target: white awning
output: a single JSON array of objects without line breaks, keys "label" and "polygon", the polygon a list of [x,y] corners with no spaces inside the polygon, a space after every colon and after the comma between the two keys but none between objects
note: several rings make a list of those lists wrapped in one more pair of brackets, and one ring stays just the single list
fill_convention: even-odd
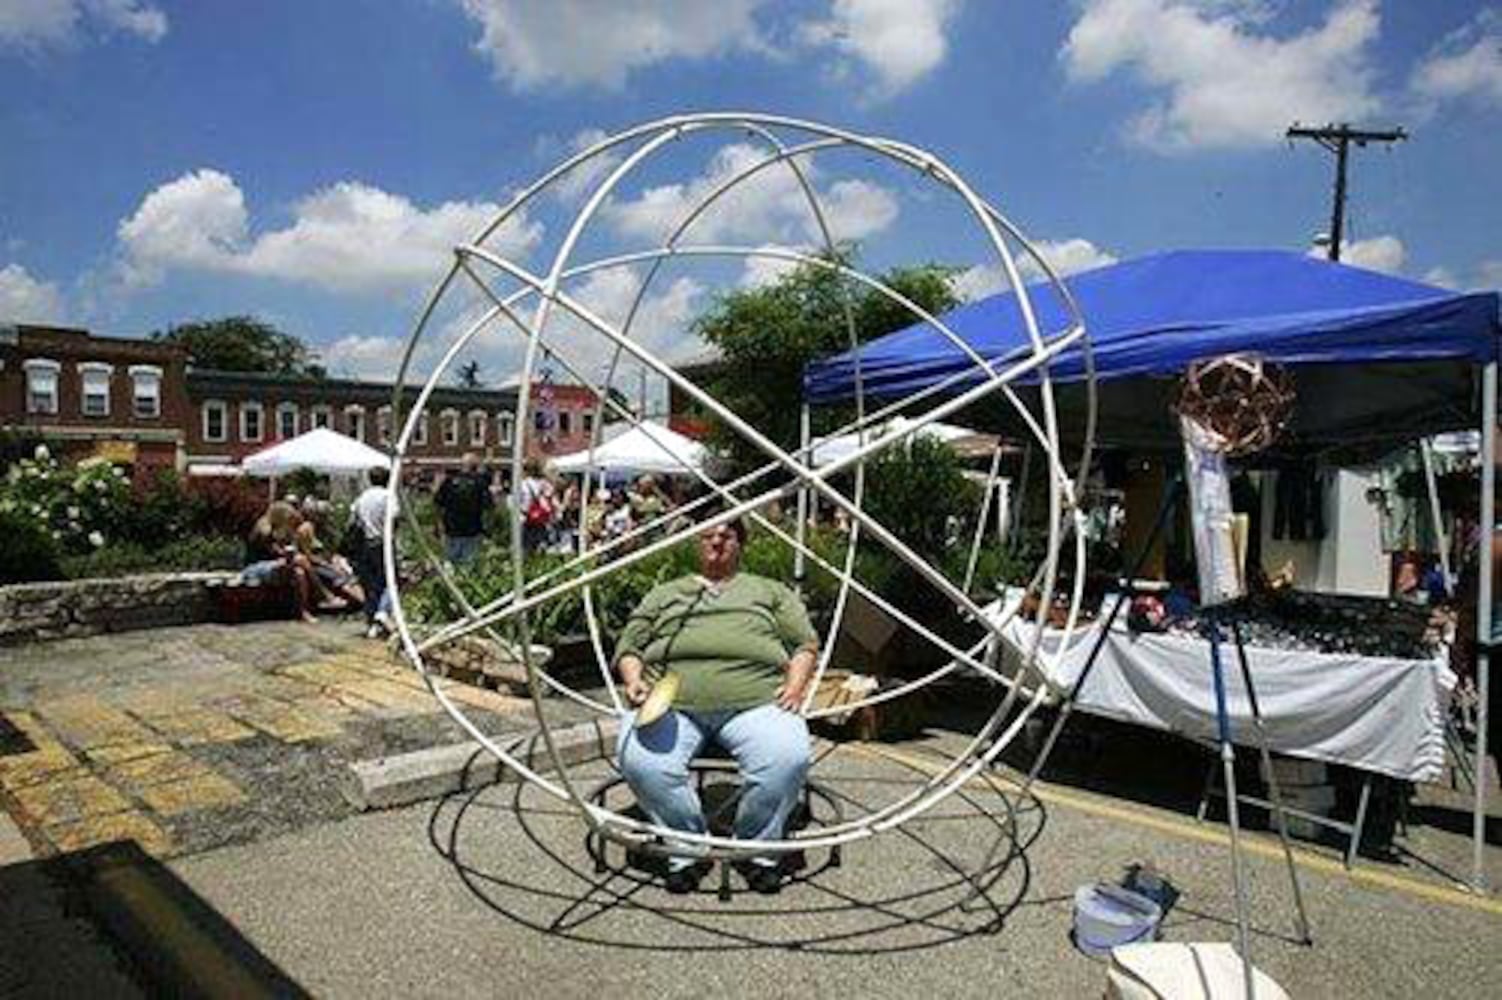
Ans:
[{"label": "white awning", "polygon": [[596,470],[612,473],[648,473],[670,475],[691,475],[697,470],[702,471],[710,456],[705,446],[656,422],[644,422],[638,426],[619,432],[594,450],[592,462],[588,449],[553,458],[551,464],[555,471],[565,473],[579,473]]},{"label": "white awning", "polygon": [[258,476],[284,476],[298,469],[309,469],[318,473],[333,475],[355,475],[364,473],[375,467],[390,468],[390,458],[382,452],[354,439],[325,428],[318,428],[248,456],[241,462],[246,474]]}]

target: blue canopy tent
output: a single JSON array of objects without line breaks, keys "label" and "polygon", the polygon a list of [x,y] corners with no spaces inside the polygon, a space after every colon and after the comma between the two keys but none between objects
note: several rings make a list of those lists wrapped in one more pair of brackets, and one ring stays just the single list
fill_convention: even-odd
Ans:
[{"label": "blue canopy tent", "polygon": [[[1193,360],[1235,352],[1253,352],[1269,360],[1298,367],[1299,406],[1290,432],[1294,440],[1314,445],[1400,438],[1476,426],[1475,366],[1497,360],[1499,333],[1497,293],[1464,294],[1286,251],[1206,250],[1160,253],[1077,274],[1065,280],[1088,326],[1101,398],[1101,442],[1131,445],[1178,443],[1165,406],[1175,377]],[[956,393],[978,381],[974,361],[932,325],[923,322],[861,346],[859,372],[868,394],[893,400],[951,378]],[[1030,347],[1014,293],[1006,292],[959,307],[940,319],[982,357],[998,364],[1027,355]],[[816,406],[853,396],[857,353],[851,351],[811,364],[804,375],[805,399]],[[1054,289],[1042,282],[1028,289],[1044,336],[1064,331],[1069,315]],[[1049,369],[1056,384],[1081,381],[1085,370],[1081,350],[1063,354]],[[1081,400],[1065,389],[1059,407],[1066,418]]]},{"label": "blue canopy tent", "polygon": [[[1286,436],[1293,445],[1324,449],[1356,449],[1458,429],[1481,427],[1482,454],[1496,457],[1499,294],[1460,293],[1286,251],[1213,250],[1165,252],[1074,275],[1065,281],[1086,323],[1093,352],[1100,408],[1096,440],[1109,445],[1179,447],[1179,438],[1168,409],[1176,378],[1191,361],[1247,351],[1294,368],[1297,402]],[[944,391],[959,392],[980,380],[973,359],[929,323],[919,323],[858,348],[860,382],[870,396],[892,401],[950,380]],[[1026,358],[1031,348],[1014,293],[1008,292],[970,303],[939,318],[978,354],[993,364]],[[1488,698],[1493,630],[1493,579],[1483,572],[1477,602],[1479,709],[1473,805],[1473,885],[1484,887]],[[844,401],[855,394],[857,352],[851,351],[808,365],[804,379],[805,400],[814,405]],[[1081,420],[1084,351],[1075,348],[1049,366],[1062,420]],[[1053,287],[1045,283],[1028,288],[1044,337],[1065,332],[1070,315]],[[1480,514],[1482,524],[1496,524],[1494,461],[1482,463]],[[1003,405],[987,409],[1001,421],[1009,412]],[[984,426],[977,413],[964,419]]]}]

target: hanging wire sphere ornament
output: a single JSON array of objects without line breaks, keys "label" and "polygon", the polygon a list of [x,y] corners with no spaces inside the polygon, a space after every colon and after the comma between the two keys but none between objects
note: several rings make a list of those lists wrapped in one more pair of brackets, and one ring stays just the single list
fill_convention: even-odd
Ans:
[{"label": "hanging wire sphere ornament", "polygon": [[1175,412],[1190,419],[1218,437],[1223,444],[1218,450],[1230,457],[1252,454],[1266,449],[1283,433],[1292,415],[1296,397],[1292,377],[1285,368],[1250,354],[1232,354],[1193,363],[1185,370],[1174,406]]},{"label": "hanging wire sphere ornament", "polygon": [[[1094,382],[1084,322],[1065,286],[1016,229],[937,156],[901,142],[779,116],[723,113],[674,116],[620,132],[566,159],[522,191],[467,243],[459,246],[408,340],[392,403],[402,429],[393,448],[394,502],[388,506],[384,554],[401,646],[445,710],[498,761],[543,792],[573,806],[595,835],[650,849],[668,837],[714,859],[838,845],[900,825],[955,791],[998,757],[1053,691],[1037,666],[1047,601],[1024,642],[1014,637],[1021,604],[980,606],[975,593],[997,581],[974,581],[975,547],[964,582],[952,580],[864,509],[866,463],[961,409],[994,396],[1004,399],[1017,426],[1044,461],[1046,511],[1031,588],[1049,595],[1068,581],[1064,644],[1076,623],[1085,575],[1083,519],[1074,490],[1086,477],[1093,429]],[[624,726],[631,721],[611,668],[612,633],[600,604],[606,586],[706,529],[744,516],[753,531],[791,549],[797,564],[833,583],[834,595],[802,714],[811,721],[907,696],[950,674],[970,672],[997,683],[995,710],[967,745],[929,779],[852,817],[774,840],[754,841],[671,830],[607,807],[586,789],[555,736],[560,698]],[[764,456],[764,464],[727,481],[684,459],[681,472],[703,496],[613,539],[581,531],[573,551],[545,562],[505,558],[501,589],[494,571],[457,576],[441,557],[405,475],[426,453],[429,414],[436,414],[446,441],[471,428],[481,442],[488,415],[456,428],[458,400],[445,382],[482,337],[520,354],[513,408],[494,417],[510,481],[510,553],[525,551],[523,482],[553,425],[531,416],[554,408],[566,382],[583,387],[593,401],[590,441],[582,465],[585,498],[605,482],[599,454],[608,420],[661,436],[627,401],[646,371]],[[843,319],[854,388],[842,404],[853,417],[835,433],[855,435],[859,445],[826,464],[815,464],[812,440],[786,448],[658,354],[659,332],[647,328],[656,303],[682,289],[681,269],[694,265],[737,286],[735,269],[795,267],[835,275],[844,292],[880,295],[938,333],[964,363],[955,372],[919,390],[877,399],[864,389],[867,370],[850,308]],[[897,290],[849,263],[836,209],[865,182],[832,183],[814,161],[839,153],[857,161],[860,169],[885,169],[925,189],[918,205],[948,198],[1014,290],[1019,341],[994,355],[983,355]],[[857,598],[936,647],[947,662],[921,676],[824,709],[814,703],[848,609]],[[526,674],[542,755],[497,741],[470,719],[439,677],[449,664],[488,659],[491,666]],[[882,548],[950,603],[980,635],[958,638],[939,634],[859,577],[856,552]],[[1066,469],[1050,365],[1068,352],[1086,371],[1087,426],[1071,444],[1081,456],[1081,467]],[[532,640],[542,625],[587,633],[599,679],[588,691],[566,683],[548,669],[549,648]],[[801,516],[792,527],[763,515],[770,503],[813,498],[851,525],[841,553],[811,546]],[[800,210],[800,240],[730,240],[753,219],[748,204]],[[703,139],[718,145],[698,181],[663,186],[669,151],[692,152]],[[562,206],[579,206],[552,246],[535,219]],[[439,592],[417,617],[403,575]],[[644,237],[643,204],[671,216],[656,238]],[[1040,323],[1035,297],[1054,298],[1058,329]],[[434,359],[430,375],[409,388],[408,373],[416,358]],[[777,184],[775,201],[747,202],[757,184]],[[1020,279],[1022,261],[1045,277],[1029,288]],[[641,244],[601,256],[625,237]],[[1003,646],[1014,666],[1002,673]],[[976,547],[987,517],[977,516]]]}]

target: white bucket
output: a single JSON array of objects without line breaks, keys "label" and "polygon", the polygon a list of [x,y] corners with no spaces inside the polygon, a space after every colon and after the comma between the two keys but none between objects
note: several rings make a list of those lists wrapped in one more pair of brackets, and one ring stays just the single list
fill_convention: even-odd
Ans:
[{"label": "white bucket", "polygon": [[1098,957],[1108,954],[1112,948],[1125,944],[1154,940],[1162,917],[1162,908],[1150,898],[1123,888],[1105,883],[1078,887],[1074,896],[1074,940],[1077,947],[1087,955]]}]

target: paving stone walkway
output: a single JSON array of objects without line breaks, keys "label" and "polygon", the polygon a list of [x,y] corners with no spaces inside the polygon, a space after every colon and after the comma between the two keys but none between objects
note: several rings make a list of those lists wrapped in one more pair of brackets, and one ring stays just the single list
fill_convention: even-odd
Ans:
[{"label": "paving stone walkway", "polygon": [[[0,651],[0,713],[31,745],[0,757],[0,804],[41,854],[71,851],[116,839],[132,839],[158,858],[176,856],[268,836],[350,814],[340,788],[348,762],[462,740],[465,734],[441,710],[420,677],[378,642],[362,639],[351,622],[272,623],[235,627],[204,625],[62,641]],[[532,708],[528,700],[447,681],[442,684],[485,732],[500,733],[532,728]]]}]

